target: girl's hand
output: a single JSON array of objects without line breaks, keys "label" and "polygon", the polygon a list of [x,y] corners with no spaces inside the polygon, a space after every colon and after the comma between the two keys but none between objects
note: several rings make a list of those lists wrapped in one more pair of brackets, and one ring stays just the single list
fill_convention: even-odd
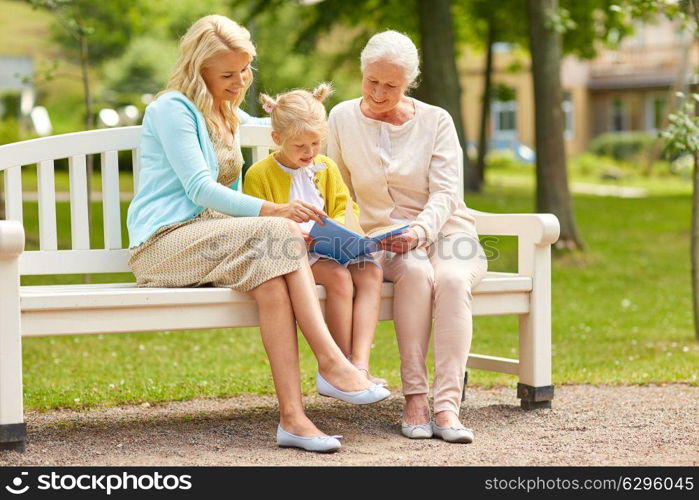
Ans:
[{"label": "girl's hand", "polygon": [[405,253],[416,247],[418,244],[418,234],[412,229],[406,229],[405,231],[397,235],[381,240],[379,243],[380,248],[399,254]]},{"label": "girl's hand", "polygon": [[327,214],[323,211],[317,208],[310,203],[302,200],[295,200],[288,203],[280,204],[269,202],[265,202],[260,213],[261,216],[266,216],[268,215],[288,218],[297,222],[306,222],[312,220],[323,225],[322,218],[328,218]]},{"label": "girl's hand", "polygon": [[312,248],[314,242],[312,236],[308,233],[302,232],[302,236],[306,244],[308,250],[310,251]]}]

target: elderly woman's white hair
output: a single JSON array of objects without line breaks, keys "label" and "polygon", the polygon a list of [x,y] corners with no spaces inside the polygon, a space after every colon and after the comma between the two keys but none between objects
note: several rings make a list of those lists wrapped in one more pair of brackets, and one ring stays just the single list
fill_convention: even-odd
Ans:
[{"label": "elderly woman's white hair", "polygon": [[408,36],[393,30],[389,30],[374,35],[369,40],[363,50],[360,57],[360,64],[361,70],[363,73],[367,65],[382,60],[387,60],[404,68],[406,77],[410,87],[414,86],[420,73],[418,52],[416,46]]}]

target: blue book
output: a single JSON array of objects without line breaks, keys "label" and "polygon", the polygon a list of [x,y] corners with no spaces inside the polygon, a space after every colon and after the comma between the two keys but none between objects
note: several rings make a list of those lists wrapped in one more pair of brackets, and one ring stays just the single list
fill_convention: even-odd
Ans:
[{"label": "blue book", "polygon": [[323,219],[324,225],[314,224],[309,234],[313,239],[312,251],[331,258],[344,265],[360,256],[380,250],[378,243],[385,238],[399,234],[409,227],[406,225],[398,225],[375,229],[365,236],[351,230],[332,219]]}]

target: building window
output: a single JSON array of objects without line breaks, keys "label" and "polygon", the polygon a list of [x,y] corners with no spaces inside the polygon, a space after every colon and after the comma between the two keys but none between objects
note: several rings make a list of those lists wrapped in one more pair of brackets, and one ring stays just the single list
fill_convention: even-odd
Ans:
[{"label": "building window", "polygon": [[516,124],[517,114],[517,100],[501,101],[495,100],[492,104],[491,114],[493,123],[493,138],[497,140],[509,140],[516,139],[517,135],[517,128]]},{"label": "building window", "polygon": [[625,101],[620,98],[616,98],[612,100],[611,113],[611,122],[610,127],[612,131],[624,131],[628,129],[627,107]]},{"label": "building window", "polygon": [[495,53],[508,53],[512,52],[517,48],[517,44],[504,42],[494,42],[491,50]]},{"label": "building window", "polygon": [[647,96],[646,101],[646,108],[645,112],[646,120],[646,129],[650,132],[657,132],[662,126],[667,110],[667,97],[664,93],[660,94],[656,93]]},{"label": "building window", "polygon": [[572,96],[571,92],[565,91],[563,94],[562,108],[564,115],[564,121],[565,127],[564,132],[564,136],[566,140],[571,140],[574,136],[574,108],[573,103]]}]

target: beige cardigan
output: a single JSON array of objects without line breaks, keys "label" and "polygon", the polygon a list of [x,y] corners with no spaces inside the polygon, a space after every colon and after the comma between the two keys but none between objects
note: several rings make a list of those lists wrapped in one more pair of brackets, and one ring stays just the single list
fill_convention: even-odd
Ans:
[{"label": "beige cardigan", "polygon": [[440,234],[445,236],[457,233],[476,235],[474,219],[468,212],[464,202],[462,188],[459,184],[458,167],[459,142],[453,120],[445,110],[414,99],[415,117],[399,126],[369,118],[360,111],[360,97],[339,104],[332,109],[329,116],[328,154],[337,164],[345,182],[360,208],[360,223],[365,231],[397,223],[409,223],[419,236],[420,246],[434,243]]}]

